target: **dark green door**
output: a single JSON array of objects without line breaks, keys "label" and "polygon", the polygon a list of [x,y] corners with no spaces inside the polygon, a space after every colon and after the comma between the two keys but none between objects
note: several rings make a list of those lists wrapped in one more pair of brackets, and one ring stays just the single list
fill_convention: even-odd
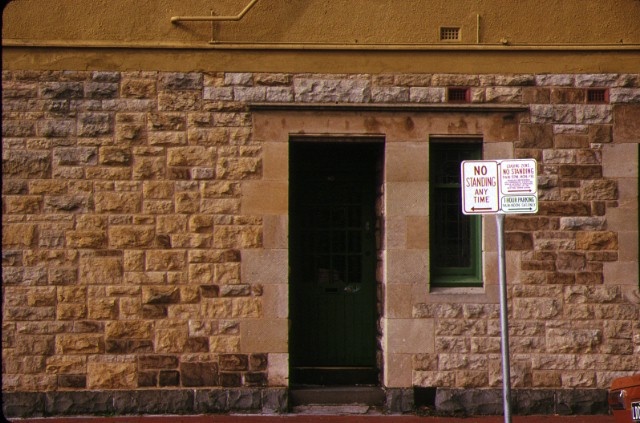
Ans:
[{"label": "dark green door", "polygon": [[290,200],[290,221],[291,353],[291,378],[294,385],[335,385],[378,384],[376,363],[376,227],[377,167],[381,163],[382,143],[359,142],[325,143],[300,141],[291,143],[290,160],[291,183]]}]

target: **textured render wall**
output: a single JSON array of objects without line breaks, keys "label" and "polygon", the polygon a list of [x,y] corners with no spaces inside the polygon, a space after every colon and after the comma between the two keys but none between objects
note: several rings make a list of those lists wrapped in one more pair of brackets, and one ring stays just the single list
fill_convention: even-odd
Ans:
[{"label": "textured render wall", "polygon": [[[427,251],[428,244],[418,229],[429,222],[419,205],[397,203],[407,199],[402,190],[426,193],[419,164],[402,146],[424,151],[429,135],[483,134],[488,158],[535,157],[540,163],[540,213],[506,218],[514,388],[605,388],[612,377],[640,369],[640,298],[638,292],[637,192],[640,107],[640,75],[326,75],[4,71],[3,82],[3,392],[103,390],[105,410],[137,410],[114,392],[151,389],[177,392],[172,402],[183,411],[238,408],[278,408],[281,397],[256,396],[254,389],[287,385],[287,190],[286,141],[274,121],[263,117],[264,127],[254,133],[248,102],[356,103],[443,103],[446,85],[471,86],[473,102],[528,105],[531,111],[506,126],[502,120],[456,114],[415,117],[416,127],[390,115],[382,125],[363,114],[296,114],[299,126],[324,133],[387,133],[387,187],[398,193],[387,192],[386,265],[395,262],[395,270],[387,268],[384,283],[414,290],[390,289],[385,298],[385,381],[390,387],[431,386],[458,388],[500,387],[499,330],[492,220],[485,219],[485,293],[428,292],[427,262],[412,276],[402,272],[402,257],[391,250]],[[610,104],[584,104],[584,87],[609,87]],[[30,404],[51,411],[57,404],[50,395]],[[410,346],[417,329],[425,352]],[[216,397],[219,386],[239,394]]]},{"label": "textured render wall", "polygon": [[[640,43],[640,32],[634,19],[640,8],[635,0],[618,0],[615,6],[604,9],[598,0],[564,0],[560,8],[557,0],[522,0],[516,8],[507,0],[489,0],[458,3],[444,0],[435,0],[427,4],[417,0],[404,0],[401,5],[392,0],[309,0],[305,2],[293,2],[285,0],[261,0],[238,22],[223,22],[216,26],[216,40],[225,42],[284,43],[339,43],[358,44],[377,43],[418,44],[439,42],[439,26],[456,26],[462,29],[462,43],[471,44],[475,43],[498,44],[503,37],[514,44],[558,43],[635,44]],[[43,0],[13,0],[4,10],[3,38],[30,42],[81,43],[96,41],[119,45],[133,44],[137,42],[195,45],[207,43],[211,38],[211,24],[206,22],[169,23],[172,16],[209,16],[212,12],[219,16],[238,15],[250,0],[221,0],[214,3],[204,0],[176,3],[170,0],[139,0],[135,8],[126,0],[77,0],[72,8],[65,0],[48,0],[49,9],[43,7]],[[482,20],[477,28],[477,14]]]}]

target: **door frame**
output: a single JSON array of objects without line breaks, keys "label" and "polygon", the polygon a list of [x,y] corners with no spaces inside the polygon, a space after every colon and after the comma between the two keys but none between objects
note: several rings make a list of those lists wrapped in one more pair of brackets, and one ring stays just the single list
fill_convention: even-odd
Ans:
[{"label": "door frame", "polygon": [[[380,334],[382,302],[381,257],[383,233],[382,208],[382,187],[384,180],[384,167],[385,145],[384,138],[365,136],[361,137],[347,136],[335,137],[320,136],[316,137],[292,137],[289,142],[289,247],[289,306],[291,323],[289,333],[289,351],[290,355],[289,366],[290,384],[294,386],[307,385],[309,378],[314,380],[313,385],[373,385],[378,386],[382,384],[382,359],[381,342],[382,334]],[[292,270],[296,264],[292,246],[295,247],[291,232],[296,230],[296,206],[293,192],[302,181],[297,181],[303,176],[295,173],[297,168],[291,163],[295,159],[294,148],[301,148],[305,143],[320,147],[324,146],[328,149],[339,144],[354,146],[360,144],[363,150],[369,153],[370,165],[374,166],[372,187],[371,205],[373,230],[371,266],[372,280],[370,304],[366,305],[371,308],[371,350],[372,354],[368,376],[362,377],[363,371],[346,367],[335,367],[332,372],[329,367],[321,368],[316,374],[316,369],[309,368],[300,373],[299,362],[296,357],[296,330],[300,330],[295,323],[296,315],[296,298]],[[316,160],[322,160],[321,156]],[[304,377],[298,376],[304,373]]]}]

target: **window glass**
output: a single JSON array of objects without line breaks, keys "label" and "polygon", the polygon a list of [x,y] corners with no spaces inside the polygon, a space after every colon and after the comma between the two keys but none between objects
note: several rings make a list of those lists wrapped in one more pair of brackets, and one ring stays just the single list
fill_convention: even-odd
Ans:
[{"label": "window glass", "polygon": [[430,147],[430,280],[431,286],[481,286],[481,217],[462,214],[460,168],[462,160],[479,160],[482,155],[482,145],[479,140],[463,141],[446,140],[441,142],[432,140]]}]

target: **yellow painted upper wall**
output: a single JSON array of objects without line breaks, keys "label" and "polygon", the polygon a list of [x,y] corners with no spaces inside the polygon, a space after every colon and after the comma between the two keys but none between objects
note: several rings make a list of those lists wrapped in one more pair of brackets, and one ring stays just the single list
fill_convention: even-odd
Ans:
[{"label": "yellow painted upper wall", "polygon": [[[153,69],[163,66],[178,70],[197,70],[201,68],[217,70],[288,70],[329,71],[332,66],[338,71],[374,71],[397,67],[403,70],[417,63],[427,72],[440,67],[454,71],[454,65],[474,69],[474,63],[489,71],[482,61],[508,51],[517,51],[509,68],[513,71],[522,66],[521,59],[532,58],[531,65],[543,68],[557,60],[557,53],[549,50],[571,48],[577,57],[587,57],[601,51],[606,52],[594,58],[592,71],[606,71],[620,53],[620,63],[632,67],[640,49],[640,0],[260,0],[238,21],[216,23],[188,21],[172,23],[170,18],[178,16],[238,15],[252,0],[13,0],[4,8],[2,29],[4,68],[16,68],[28,66],[56,68],[66,63],[76,68],[104,68],[115,65],[124,69]],[[438,39],[440,26],[460,27],[460,42],[443,42]],[[566,71],[588,71],[590,60],[584,60],[584,65],[568,66]],[[444,63],[426,60],[448,50]],[[70,50],[83,47],[84,60]],[[149,56],[139,50],[166,49]],[[349,52],[344,58],[335,51]],[[183,49],[195,49],[188,56]],[[136,54],[122,49],[138,49]],[[280,61],[275,69],[272,60]],[[346,62],[357,54],[353,63]]]},{"label": "yellow painted upper wall", "polygon": [[[219,23],[217,31],[219,39],[226,42],[347,43],[388,43],[393,44],[438,42],[439,26],[461,26],[464,43],[476,43],[478,14],[480,18],[480,38],[482,43],[497,43],[504,38],[515,44],[583,43],[590,44],[611,43],[640,44],[640,0],[363,0],[259,0],[240,21]],[[171,23],[170,17],[189,15],[237,15],[251,0],[14,0],[7,5],[3,15],[3,39],[94,41],[106,41],[115,43],[142,42],[168,42],[196,44],[209,41],[211,34],[211,24],[206,22],[184,22],[177,25]]]}]

